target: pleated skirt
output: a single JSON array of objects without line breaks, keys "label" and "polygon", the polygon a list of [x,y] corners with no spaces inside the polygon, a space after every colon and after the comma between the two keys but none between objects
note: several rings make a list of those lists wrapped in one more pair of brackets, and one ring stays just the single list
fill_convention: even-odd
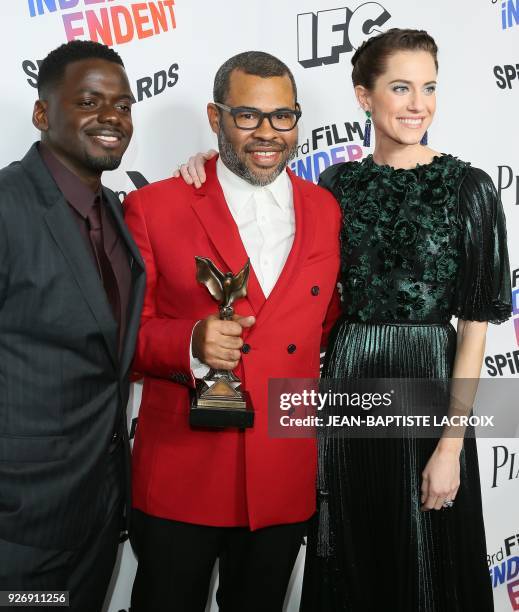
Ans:
[{"label": "pleated skirt", "polygon": [[[318,512],[310,524],[301,605],[301,612],[488,612],[494,611],[491,584],[487,565],[478,462],[475,438],[466,438],[460,460],[461,485],[453,508],[424,512],[420,510],[421,474],[437,443],[435,438],[363,439],[326,436],[319,439],[319,479]],[[340,321],[334,328],[324,366],[323,378],[429,378],[449,380],[456,350],[456,332],[450,324],[381,324]]]}]

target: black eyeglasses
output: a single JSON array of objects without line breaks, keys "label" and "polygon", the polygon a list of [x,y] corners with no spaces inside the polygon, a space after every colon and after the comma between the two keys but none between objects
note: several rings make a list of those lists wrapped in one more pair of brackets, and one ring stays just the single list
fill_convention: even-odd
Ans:
[{"label": "black eyeglasses", "polygon": [[265,118],[268,118],[271,127],[277,131],[289,131],[295,128],[302,113],[298,103],[295,104],[296,110],[286,109],[280,109],[267,113],[263,112],[256,108],[250,107],[231,107],[217,102],[213,102],[216,106],[230,113],[233,118],[236,127],[243,130],[255,130],[260,126]]}]

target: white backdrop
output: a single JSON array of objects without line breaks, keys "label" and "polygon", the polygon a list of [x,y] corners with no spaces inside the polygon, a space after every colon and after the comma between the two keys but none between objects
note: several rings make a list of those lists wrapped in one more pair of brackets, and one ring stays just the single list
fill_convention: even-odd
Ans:
[{"label": "white backdrop", "polygon": [[[158,0],[142,3],[125,0],[2,0],[0,14],[4,32],[0,41],[3,60],[2,76],[0,165],[19,159],[38,136],[29,119],[36,93],[33,86],[38,60],[69,37],[90,38],[113,45],[123,57],[136,96],[142,99],[134,108],[135,135],[120,170],[105,175],[104,182],[119,192],[128,192],[135,187],[127,172],[139,173],[149,182],[165,177],[193,152],[217,145],[207,125],[205,106],[211,98],[213,76],[221,63],[237,52],[252,49],[265,50],[281,58],[291,67],[296,78],[303,115],[300,125],[300,154],[294,168],[311,179],[332,160],[338,161],[364,155],[355,123],[364,119],[355,102],[349,76],[352,49],[372,33],[392,27],[414,27],[426,29],[435,37],[440,48],[439,109],[429,136],[432,148],[459,156],[486,170],[500,187],[507,217],[511,263],[519,287],[519,247],[517,243],[519,212],[519,161],[517,151],[519,128],[516,119],[519,85],[519,0],[437,0],[433,3],[408,0],[383,0],[379,3],[360,0],[224,0]],[[511,439],[479,441],[481,476],[488,545],[497,612],[519,610],[519,442]],[[518,377],[519,365],[519,288],[516,292],[516,335],[513,321],[490,329],[483,376]],[[107,609],[111,612],[126,612],[135,564],[128,546],[122,550],[119,571]],[[285,609],[297,611],[304,549],[296,567]],[[136,412],[141,391],[136,387],[132,408]]]}]

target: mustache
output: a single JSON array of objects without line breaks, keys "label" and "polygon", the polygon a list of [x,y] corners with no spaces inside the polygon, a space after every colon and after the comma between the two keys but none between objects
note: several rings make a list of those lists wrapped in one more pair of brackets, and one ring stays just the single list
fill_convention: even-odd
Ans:
[{"label": "mustache", "polygon": [[246,152],[250,152],[259,149],[267,151],[277,152],[281,152],[287,149],[286,145],[271,141],[261,140],[257,140],[247,144],[244,148]]}]

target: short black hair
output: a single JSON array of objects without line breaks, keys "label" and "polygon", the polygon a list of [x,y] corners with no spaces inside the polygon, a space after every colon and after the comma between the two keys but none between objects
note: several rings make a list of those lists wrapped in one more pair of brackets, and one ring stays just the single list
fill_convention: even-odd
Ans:
[{"label": "short black hair", "polygon": [[119,54],[109,47],[105,45],[92,41],[74,40],[60,46],[49,53],[42,62],[39,69],[37,84],[38,92],[40,97],[48,94],[50,89],[58,85],[63,77],[66,67],[71,63],[83,60],[97,58],[116,63],[124,68],[124,64]]},{"label": "short black hair", "polygon": [[292,86],[295,100],[297,101],[297,89],[294,77],[287,65],[273,55],[260,51],[247,51],[236,55],[227,60],[217,71],[214,82],[213,95],[214,102],[224,103],[229,92],[230,82],[230,75],[235,70],[240,70],[247,74],[265,78],[274,77],[279,77],[287,75],[290,79]]}]

